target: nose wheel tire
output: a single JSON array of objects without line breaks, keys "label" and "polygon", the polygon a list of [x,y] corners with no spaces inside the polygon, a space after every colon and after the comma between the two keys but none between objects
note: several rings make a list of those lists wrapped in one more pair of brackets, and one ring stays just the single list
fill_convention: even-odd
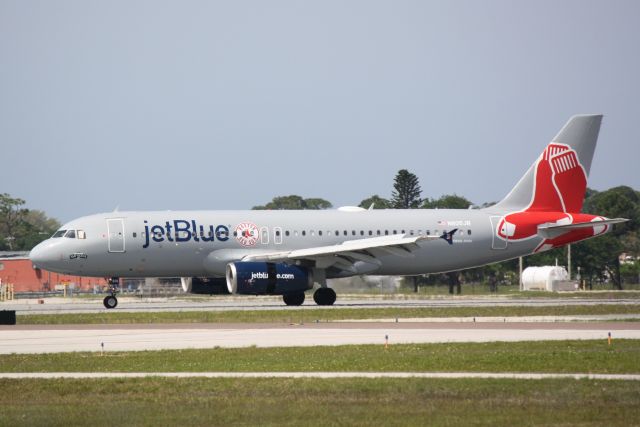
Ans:
[{"label": "nose wheel tire", "polygon": [[318,288],[314,293],[313,297],[316,304],[321,305],[333,305],[335,302],[337,297],[335,291],[331,288]]},{"label": "nose wheel tire", "polygon": [[112,309],[116,307],[118,303],[117,298],[114,296],[110,295],[106,297],[105,297],[103,301],[104,306],[108,309]]},{"label": "nose wheel tire", "polygon": [[283,300],[286,305],[291,306],[298,306],[302,305],[305,299],[305,295],[302,291],[298,293],[292,293],[283,295]]}]

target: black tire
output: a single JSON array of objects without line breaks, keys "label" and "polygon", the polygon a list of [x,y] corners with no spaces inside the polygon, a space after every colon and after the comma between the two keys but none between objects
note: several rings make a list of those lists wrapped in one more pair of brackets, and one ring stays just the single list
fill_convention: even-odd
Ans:
[{"label": "black tire", "polygon": [[110,296],[106,296],[103,301],[104,306],[108,309],[112,309],[116,307],[118,303],[117,298],[114,296],[108,295]]},{"label": "black tire", "polygon": [[305,299],[305,294],[302,292],[298,293],[283,294],[283,300],[286,305],[291,306],[299,306],[303,304]]},{"label": "black tire", "polygon": [[337,297],[335,291],[331,288],[318,288],[314,293],[313,297],[316,304],[321,305],[333,305],[335,302]]}]

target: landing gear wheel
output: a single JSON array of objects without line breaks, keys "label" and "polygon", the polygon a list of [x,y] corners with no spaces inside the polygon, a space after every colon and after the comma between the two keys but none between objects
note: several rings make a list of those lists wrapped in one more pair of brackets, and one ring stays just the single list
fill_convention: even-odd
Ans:
[{"label": "landing gear wheel", "polygon": [[107,296],[106,296],[103,301],[104,306],[108,309],[112,309],[116,307],[118,303],[117,299],[115,296],[111,295]]},{"label": "landing gear wheel", "polygon": [[286,305],[291,306],[298,306],[302,305],[305,299],[305,294],[302,292],[298,293],[283,294],[283,300]]},{"label": "landing gear wheel", "polygon": [[335,291],[331,288],[318,288],[314,293],[313,297],[316,304],[321,305],[333,305],[336,300],[336,295]]}]

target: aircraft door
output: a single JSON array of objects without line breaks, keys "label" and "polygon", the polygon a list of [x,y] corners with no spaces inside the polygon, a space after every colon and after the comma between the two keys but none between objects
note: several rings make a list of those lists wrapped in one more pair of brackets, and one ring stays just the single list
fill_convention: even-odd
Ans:
[{"label": "aircraft door", "polygon": [[108,243],[108,252],[113,253],[121,253],[125,252],[124,222],[124,219],[120,218],[114,219],[107,219]]},{"label": "aircraft door", "polygon": [[508,240],[503,239],[498,236],[498,227],[501,223],[504,217],[500,216],[490,216],[491,225],[492,245],[492,249],[497,250],[502,250],[506,249],[508,244]]},{"label": "aircraft door", "polygon": [[267,244],[269,243],[269,231],[268,227],[263,227],[260,229],[261,243],[266,245]]}]

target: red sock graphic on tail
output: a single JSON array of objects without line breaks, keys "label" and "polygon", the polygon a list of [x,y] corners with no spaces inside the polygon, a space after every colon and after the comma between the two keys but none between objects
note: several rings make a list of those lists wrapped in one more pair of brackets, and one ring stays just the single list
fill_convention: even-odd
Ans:
[{"label": "red sock graphic on tail", "polygon": [[529,207],[524,211],[564,211],[562,201],[552,181],[554,172],[550,161],[552,157],[570,149],[564,145],[551,143],[546,147],[537,163],[535,178],[534,197]]},{"label": "red sock graphic on tail", "polygon": [[586,175],[582,167],[579,162],[576,151],[570,150],[557,155],[553,156],[550,161],[553,172],[553,181],[560,197],[563,203],[563,207],[565,212],[577,213],[581,210],[587,183]]}]

